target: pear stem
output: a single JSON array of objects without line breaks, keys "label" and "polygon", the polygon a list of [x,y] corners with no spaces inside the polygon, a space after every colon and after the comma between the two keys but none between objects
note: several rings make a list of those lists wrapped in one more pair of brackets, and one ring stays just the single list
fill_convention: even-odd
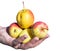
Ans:
[{"label": "pear stem", "polygon": [[25,8],[24,4],[24,0],[22,3],[23,5],[23,10]]}]

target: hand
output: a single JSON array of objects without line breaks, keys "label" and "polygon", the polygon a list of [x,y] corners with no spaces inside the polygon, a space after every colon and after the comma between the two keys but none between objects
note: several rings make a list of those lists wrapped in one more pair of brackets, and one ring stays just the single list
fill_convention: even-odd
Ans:
[{"label": "hand", "polygon": [[17,49],[20,48],[18,49],[23,49],[23,50],[36,47],[38,45],[42,43],[45,39],[49,37],[49,36],[48,34],[45,38],[41,39],[37,38],[39,37],[34,37],[32,40],[25,44],[18,44],[14,47]]},{"label": "hand", "polygon": [[[20,43],[28,36],[25,35],[17,39],[11,37],[8,32],[8,26],[7,28],[5,27],[1,27],[0,25],[0,43],[1,43],[12,46],[17,46],[15,45],[19,42],[17,40],[21,41],[18,43]],[[16,43],[16,41],[17,41],[17,42]]]},{"label": "hand", "polygon": [[11,37],[8,32],[7,30],[9,30],[5,27],[0,27],[0,42],[11,46],[17,49],[26,49],[35,47],[41,43],[47,38],[49,37],[48,34],[45,38],[41,39],[37,38],[39,37],[34,37],[32,40],[25,44],[22,43],[23,40],[27,38],[27,36],[25,35],[16,39]]},{"label": "hand", "polygon": [[6,30],[6,27],[1,27],[0,25],[0,42],[2,43],[11,45],[13,40],[15,39],[13,38],[8,35],[8,34]]}]

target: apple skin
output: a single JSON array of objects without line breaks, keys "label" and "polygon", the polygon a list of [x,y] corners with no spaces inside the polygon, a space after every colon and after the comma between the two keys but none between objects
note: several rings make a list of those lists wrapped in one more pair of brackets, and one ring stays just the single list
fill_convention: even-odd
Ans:
[{"label": "apple skin", "polygon": [[20,27],[23,28],[27,28],[31,26],[33,24],[34,20],[34,16],[31,10],[27,9],[23,9],[19,11],[16,17],[17,22]]},{"label": "apple skin", "polygon": [[36,22],[33,26],[34,35],[40,38],[42,38],[46,37],[46,36],[48,32],[48,28],[47,24],[41,21],[37,21],[39,22]]},{"label": "apple skin", "polygon": [[27,37],[23,42],[24,44],[30,41],[31,39],[31,37],[28,31],[28,29],[24,29],[20,34],[19,37],[24,36],[22,35],[27,35]]},{"label": "apple skin", "polygon": [[35,36],[32,28],[28,28],[27,30],[31,38],[33,39]]},{"label": "apple skin", "polygon": [[11,37],[16,38],[19,36],[19,32],[20,34],[22,30],[17,23],[12,23],[9,27],[9,33]]}]

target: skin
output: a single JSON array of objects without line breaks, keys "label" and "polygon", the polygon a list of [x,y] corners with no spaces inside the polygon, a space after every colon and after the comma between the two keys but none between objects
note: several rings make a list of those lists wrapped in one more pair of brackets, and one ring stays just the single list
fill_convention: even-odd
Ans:
[{"label": "skin", "polygon": [[25,35],[16,39],[11,37],[8,32],[8,28],[6,27],[1,27],[0,25],[0,43],[2,43],[6,45],[8,45],[16,49],[24,49],[25,50],[26,49],[33,48],[42,43],[45,39],[49,37],[49,35],[48,35],[42,39],[37,38],[39,37],[34,37],[32,40],[25,44],[22,43],[25,38],[26,40],[27,36]]}]

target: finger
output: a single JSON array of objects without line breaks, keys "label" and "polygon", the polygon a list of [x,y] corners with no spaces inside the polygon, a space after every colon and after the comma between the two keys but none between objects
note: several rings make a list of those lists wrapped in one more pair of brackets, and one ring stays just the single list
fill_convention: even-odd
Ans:
[{"label": "finger", "polygon": [[51,37],[47,34],[45,38]]},{"label": "finger", "polygon": [[12,45],[13,47],[17,45],[18,44],[20,43],[15,39],[14,41],[13,39]]},{"label": "finger", "polygon": [[34,47],[40,44],[46,39],[50,36],[48,34],[45,38],[41,39],[35,43],[34,42],[33,46],[30,47]]},{"label": "finger", "polygon": [[49,37],[49,36],[48,34],[45,38],[38,40],[40,39],[36,37],[32,39],[32,40],[25,44],[23,44],[19,47],[22,49],[27,49],[32,48],[38,45],[39,44],[45,39]]},{"label": "finger", "polygon": [[30,42],[32,44],[36,43],[39,39],[38,37],[34,37]]},{"label": "finger", "polygon": [[15,46],[14,47],[15,49],[19,49],[19,48],[21,44],[20,43]]},{"label": "finger", "polygon": [[19,49],[23,49],[24,50],[29,48],[29,43],[25,43],[27,44],[21,44],[21,47],[20,45]]},{"label": "finger", "polygon": [[22,44],[20,43],[24,42],[22,41],[28,37],[26,35],[19,37],[19,38],[14,40],[12,43],[13,45],[12,44],[13,47],[19,45],[17,44]]},{"label": "finger", "polygon": [[24,35],[20,37],[16,40],[20,43],[23,42],[27,37],[27,35]]},{"label": "finger", "polygon": [[26,49],[30,48],[33,44],[39,40],[39,38],[37,37],[33,38],[32,40],[25,44],[23,44],[19,47],[22,49]]}]

